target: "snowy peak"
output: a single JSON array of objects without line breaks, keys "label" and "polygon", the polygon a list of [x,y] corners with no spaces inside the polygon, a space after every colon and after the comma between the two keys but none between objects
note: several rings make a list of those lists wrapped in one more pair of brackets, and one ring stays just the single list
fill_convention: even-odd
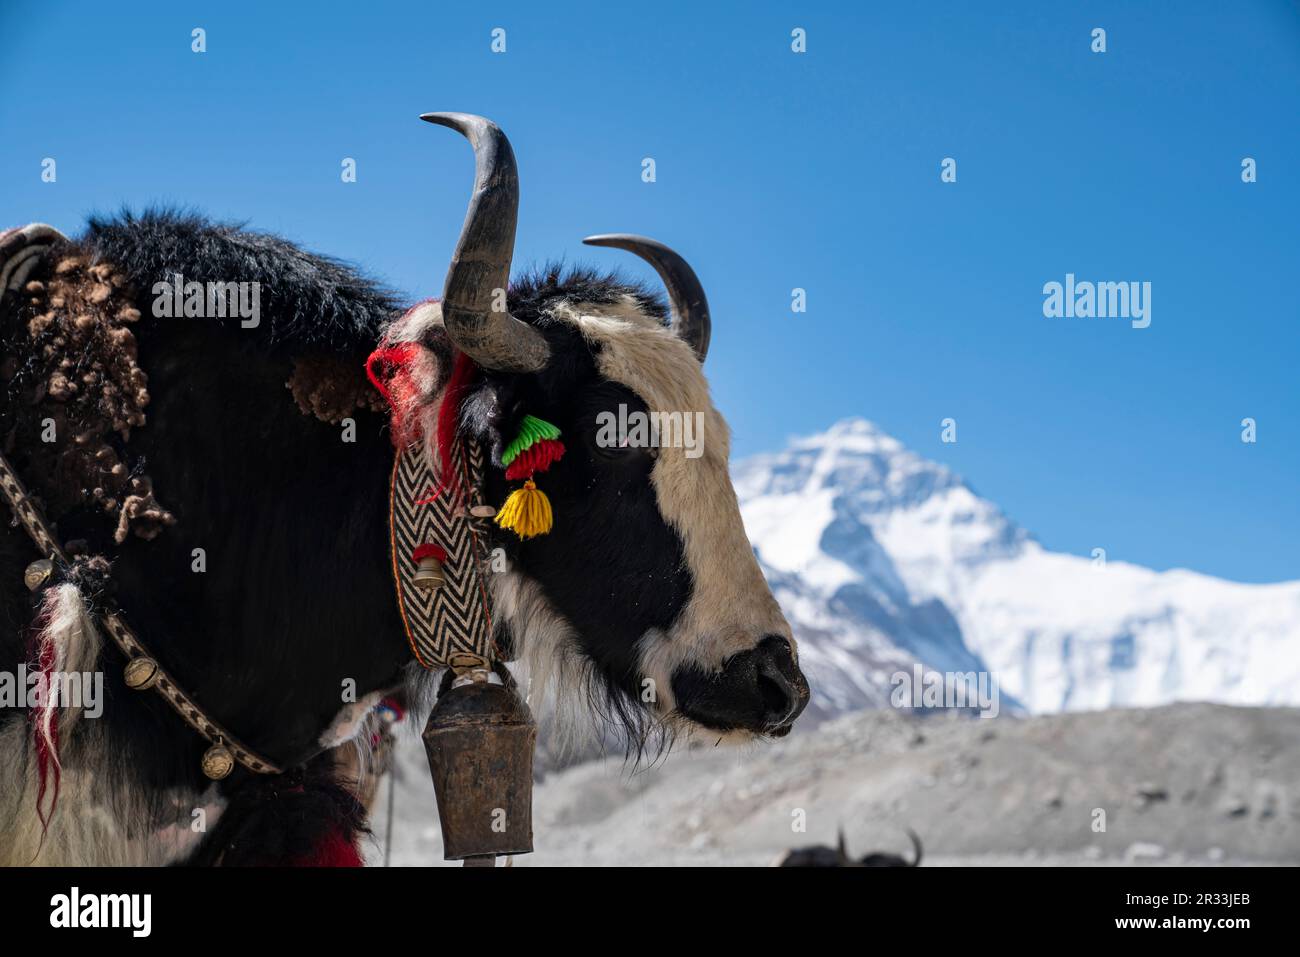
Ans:
[{"label": "snowy peak", "polygon": [[884,565],[870,542],[890,553],[921,561],[938,556],[951,561],[976,561],[1017,552],[1028,536],[991,503],[979,497],[956,473],[907,449],[902,443],[865,419],[855,418],[841,421],[822,434],[793,441],[785,451],[746,460],[735,468],[735,481],[750,532],[766,562],[786,571],[798,571],[821,556]]},{"label": "snowy peak", "polygon": [[1036,712],[1160,703],[1178,700],[1208,700],[1239,704],[1300,704],[1300,582],[1268,586],[1240,585],[1186,571],[1158,572],[1124,563],[1105,564],[1046,550],[948,468],[922,457],[869,421],[847,418],[823,433],[792,441],[785,450],[739,462],[733,472],[744,518],[754,548],[796,632],[822,715],[887,703],[890,674],[916,661],[940,671],[990,671],[1005,697]]},{"label": "snowy peak", "polygon": [[738,490],[743,484],[742,496],[769,494],[812,493],[828,488],[838,491],[859,490],[861,504],[882,509],[918,502],[934,494],[962,484],[959,478],[943,466],[928,461],[905,448],[899,441],[864,419],[854,418],[841,421],[822,434],[794,440],[785,452],[748,459],[737,469]]}]

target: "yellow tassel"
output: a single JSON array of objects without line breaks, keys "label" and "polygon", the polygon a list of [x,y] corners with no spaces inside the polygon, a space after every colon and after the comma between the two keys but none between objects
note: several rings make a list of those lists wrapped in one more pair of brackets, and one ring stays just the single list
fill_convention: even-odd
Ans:
[{"label": "yellow tassel", "polygon": [[522,540],[548,533],[552,529],[553,519],[550,502],[544,492],[538,490],[534,482],[530,479],[525,482],[523,487],[512,492],[498,513],[495,520],[500,527],[514,531]]}]

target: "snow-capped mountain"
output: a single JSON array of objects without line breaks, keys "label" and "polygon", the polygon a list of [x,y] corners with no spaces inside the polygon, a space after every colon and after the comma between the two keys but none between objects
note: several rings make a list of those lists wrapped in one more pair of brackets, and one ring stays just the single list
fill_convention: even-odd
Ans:
[{"label": "snow-capped mountain", "polygon": [[1154,705],[1182,699],[1239,704],[1300,704],[1300,582],[1265,585],[1239,584],[1184,570],[1160,572],[1118,561],[1102,562],[1047,550],[951,471],[914,453],[870,423],[852,418],[776,453],[739,461],[734,476],[749,537],[799,640],[801,660],[814,687],[814,713],[825,715],[888,703],[892,675],[917,663],[941,672],[990,672],[1000,687],[1003,711],[1020,706],[1032,712]]}]

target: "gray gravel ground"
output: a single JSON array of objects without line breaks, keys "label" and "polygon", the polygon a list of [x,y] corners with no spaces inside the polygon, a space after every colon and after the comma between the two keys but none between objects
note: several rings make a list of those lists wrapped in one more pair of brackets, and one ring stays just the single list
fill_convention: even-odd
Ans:
[{"label": "gray gravel ground", "polygon": [[[535,854],[515,858],[514,865],[767,865],[789,847],[832,842],[842,828],[851,853],[907,851],[906,826],[917,831],[925,845],[926,865],[1124,865],[1300,863],[1300,709],[1254,709],[1201,704],[1178,704],[1159,708],[985,720],[947,716],[916,718],[889,711],[861,711],[785,739],[745,747],[676,751],[655,767],[634,772],[618,758],[589,762],[546,775],[534,794]],[[418,737],[412,734],[401,743],[392,860],[401,865],[442,864],[435,802]],[[378,840],[386,833],[386,782],[374,828]],[[376,842],[369,859],[383,861]]]}]

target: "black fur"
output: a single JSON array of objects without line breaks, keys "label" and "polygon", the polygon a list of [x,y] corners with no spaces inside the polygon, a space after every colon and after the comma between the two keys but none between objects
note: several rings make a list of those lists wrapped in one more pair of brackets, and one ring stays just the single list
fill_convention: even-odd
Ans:
[{"label": "black fur", "polygon": [[[153,399],[146,424],[128,442],[178,521],[155,540],[114,545],[106,520],[88,509],[52,516],[61,539],[85,539],[91,552],[112,556],[116,598],[128,620],[187,690],[244,741],[287,767],[317,752],[317,738],[343,703],[344,681],[355,682],[357,695],[399,684],[409,653],[393,597],[387,534],[387,485],[392,453],[384,416],[358,411],[356,443],[343,443],[339,428],[300,414],[285,386],[293,355],[326,354],[354,363],[358,377],[384,323],[395,316],[392,296],[334,261],[312,256],[283,241],[179,215],[158,213],[94,222],[79,244],[82,251],[129,273],[143,317],[134,328]],[[170,787],[206,788],[198,761],[207,745],[156,696],[129,692],[121,681],[122,658],[106,641],[104,716],[96,723],[111,759],[106,791],[134,794],[158,822],[168,819],[162,796]],[[242,330],[237,321],[153,319],[151,286],[174,272],[198,280],[264,282],[261,326]],[[13,624],[31,621],[20,571],[34,557],[32,545],[20,528],[0,529],[0,620]],[[11,668],[26,657],[24,632],[8,627],[0,637],[3,667]],[[23,472],[22,448],[38,441],[39,422],[19,415],[15,464]],[[194,548],[206,549],[206,573],[191,572]],[[237,789],[249,774],[238,768],[220,788]],[[42,476],[23,474],[39,495]]]},{"label": "black fur", "polygon": [[511,284],[508,297],[511,314],[516,318],[534,325],[553,326],[555,322],[544,315],[548,308],[558,301],[587,302],[606,305],[616,303],[626,296],[631,296],[645,313],[665,321],[669,313],[662,295],[615,272],[604,272],[585,267],[566,267],[559,263],[551,263],[515,278]]},{"label": "black fur", "polygon": [[367,833],[366,813],[353,794],[335,780],[332,755],[321,755],[301,768],[276,777],[249,779],[233,790],[228,803],[208,836],[185,863],[191,866],[273,866],[317,864],[322,845],[331,838],[341,839],[354,846]]},{"label": "black fur", "polygon": [[667,738],[653,736],[664,727],[647,719],[636,644],[651,629],[668,629],[691,596],[692,584],[680,537],[662,518],[650,477],[655,452],[651,448],[603,449],[596,446],[597,416],[625,404],[630,411],[647,409],[634,392],[599,375],[591,347],[572,326],[549,318],[547,308],[558,301],[611,303],[630,295],[650,315],[667,318],[661,299],[616,275],[553,267],[515,281],[509,298],[511,314],[543,330],[551,349],[551,363],[535,376],[484,373],[461,407],[464,428],[486,442],[496,466],[487,476],[487,500],[500,503],[518,483],[506,482],[500,456],[526,413],[542,418],[560,427],[567,453],[536,481],[550,499],[556,520],[550,534],[522,542],[507,532],[498,541],[519,571],[538,582],[550,602],[576,629],[583,652],[594,665],[586,691],[591,710],[621,734],[634,755],[666,745]]},{"label": "black fur", "polygon": [[[258,346],[280,354],[305,350],[364,355],[374,348],[380,326],[391,320],[401,305],[394,294],[339,260],[307,252],[278,236],[245,230],[241,224],[215,224],[196,214],[167,209],[151,209],[138,216],[125,209],[114,217],[91,216],[83,240],[97,258],[129,272],[143,301],[149,302],[151,286],[180,272],[186,281],[236,281],[261,283],[261,310],[271,326],[258,337]],[[201,324],[238,326],[238,320],[203,320]]]},{"label": "black fur", "polygon": [[777,866],[784,867],[871,867],[916,867],[920,865],[923,853],[921,841],[914,831],[909,828],[907,832],[913,848],[913,859],[909,862],[904,856],[888,852],[871,852],[856,860],[848,856],[842,832],[836,849],[821,844],[793,849],[785,854]]}]

